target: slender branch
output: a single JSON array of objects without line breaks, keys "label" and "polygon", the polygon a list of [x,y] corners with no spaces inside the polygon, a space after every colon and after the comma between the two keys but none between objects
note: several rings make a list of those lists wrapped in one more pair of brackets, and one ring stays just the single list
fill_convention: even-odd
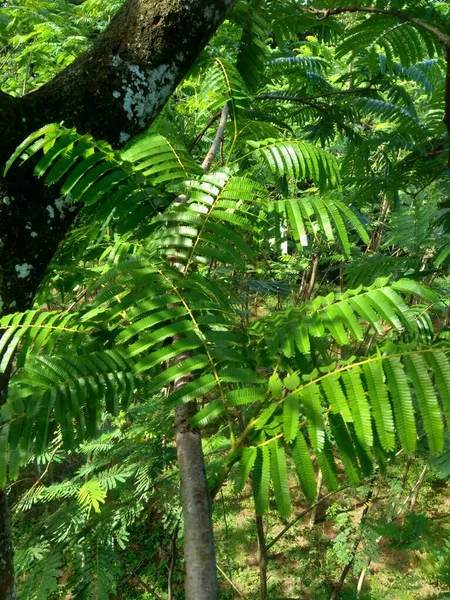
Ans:
[{"label": "slender branch", "polygon": [[328,108],[309,100],[308,98],[302,98],[276,93],[267,93],[254,96],[255,99],[260,100],[278,100],[290,102],[295,102],[309,106],[324,113],[328,113]]},{"label": "slender branch", "polygon": [[27,92],[27,88],[29,79],[31,62],[32,58],[32,52],[29,52],[25,70],[23,85],[22,90],[22,96],[24,96]]},{"label": "slender branch", "polygon": [[192,151],[195,146],[199,143],[203,136],[206,132],[214,123],[221,115],[222,111],[217,111],[219,112],[215,113],[207,123],[197,135],[189,147],[189,150]]},{"label": "slender branch", "polygon": [[441,44],[447,45],[450,41],[450,37],[434,26],[420,19],[410,16],[407,12],[391,9],[384,9],[375,7],[351,6],[344,6],[333,9],[323,9],[307,8],[308,13],[323,17],[324,18],[345,13],[358,13],[381,14],[395,17],[405,22],[408,22],[433,34]]},{"label": "slender branch", "polygon": [[326,499],[341,492],[350,487],[350,485],[346,485],[341,487],[337,490],[330,492],[323,496],[313,504],[303,511],[282,529],[282,530],[271,542],[266,545],[266,549],[267,551],[279,541],[284,534],[300,520],[309,513],[316,507],[322,503]]},{"label": "slender branch", "polygon": [[[414,508],[421,487],[429,468],[425,466],[414,486],[409,493],[403,503],[403,507],[398,510],[395,516],[391,519],[391,523],[402,515],[407,509],[409,503],[409,511],[412,512]],[[364,582],[372,561],[372,557],[369,557],[364,568],[362,570],[358,580],[356,594],[357,599],[360,595]],[[405,487],[407,476],[413,460],[408,457],[403,477],[402,478],[402,489]],[[376,540],[376,544],[378,545],[384,536],[379,536]]]},{"label": "slender branch", "polygon": [[428,472],[428,466],[425,466],[422,471],[415,485],[411,491],[409,497],[410,495],[410,501],[408,497],[407,503],[409,500],[409,512],[413,512],[416,502],[417,502],[418,494],[423,483],[425,477]]},{"label": "slender branch", "polygon": [[[259,100],[282,100],[291,102],[306,103],[310,104],[316,99],[341,95],[356,95],[362,93],[376,93],[380,90],[374,88],[365,87],[367,88],[353,88],[346,90],[337,90],[309,96],[301,97],[286,95],[281,93],[273,92],[262,93],[254,96],[254,99]],[[320,108],[325,108],[319,105],[314,105]]]},{"label": "slender branch", "polygon": [[217,130],[216,135],[210,148],[206,156],[201,165],[201,168],[205,171],[209,170],[216,154],[222,141],[224,135],[228,114],[229,110],[227,104],[225,104],[222,109],[221,114],[219,125]]},{"label": "slender branch", "polygon": [[130,566],[121,556],[118,556],[119,559],[129,572],[131,577],[135,580],[138,585],[157,600],[163,600],[160,595],[156,592],[154,588],[145,582]]},{"label": "slender branch", "polygon": [[226,574],[217,563],[217,568],[220,573],[233,588],[241,598],[246,598],[243,593],[239,590],[233,582]]}]

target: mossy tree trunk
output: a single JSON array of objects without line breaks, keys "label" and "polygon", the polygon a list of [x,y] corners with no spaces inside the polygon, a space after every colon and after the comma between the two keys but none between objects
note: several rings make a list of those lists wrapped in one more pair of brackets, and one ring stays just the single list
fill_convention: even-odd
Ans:
[{"label": "mossy tree trunk", "polygon": [[[234,0],[128,0],[112,20],[108,28],[96,41],[90,51],[82,55],[44,86],[20,98],[14,98],[0,90],[0,164],[1,168],[20,142],[29,134],[45,124],[63,121],[65,125],[107,141],[117,147],[150,125],[227,14]],[[45,272],[59,245],[75,219],[76,211],[61,212],[57,188],[47,188],[33,177],[32,166],[15,167],[0,182],[0,315],[29,308]],[[13,557],[9,528],[6,493],[0,490],[0,600],[15,599]],[[6,400],[8,376],[0,377],[0,404]]]}]

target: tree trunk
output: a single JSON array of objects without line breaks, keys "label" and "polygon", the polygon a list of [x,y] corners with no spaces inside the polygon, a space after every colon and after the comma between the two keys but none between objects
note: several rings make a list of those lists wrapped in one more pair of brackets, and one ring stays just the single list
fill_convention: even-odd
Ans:
[{"label": "tree trunk", "polygon": [[258,559],[259,571],[260,589],[259,587],[260,600],[268,600],[267,574],[268,556],[267,552],[266,539],[264,529],[263,517],[257,514],[256,519],[258,543]]},{"label": "tree trunk", "polygon": [[7,495],[5,490],[0,490],[0,576],[0,598],[3,600],[16,600],[13,555],[13,550],[9,526],[9,520]]},{"label": "tree trunk", "polygon": [[[118,147],[131,137],[148,128],[225,17],[235,0],[128,0],[117,13],[106,30],[96,41],[91,50],[79,57],[52,80],[38,89],[20,98],[14,98],[0,90],[0,169],[17,147],[31,132],[46,124],[63,121],[67,127],[76,127],[81,134],[87,132]],[[5,179],[0,179],[0,315],[28,309],[50,262],[76,216],[77,211],[63,211],[58,200],[58,191],[55,187],[47,188],[33,176],[31,164],[24,167],[13,166]],[[6,493],[0,490],[0,600],[10,600],[15,597],[13,577],[13,555],[7,513]],[[8,377],[0,382],[0,397],[6,398]]]},{"label": "tree trunk", "polygon": [[175,428],[178,463],[180,472],[184,530],[184,553],[186,561],[185,586],[185,600],[216,600],[218,596],[218,589],[211,512],[211,501],[208,489],[203,456],[200,433],[190,426],[190,420],[197,410],[194,401],[176,407],[175,418]]}]

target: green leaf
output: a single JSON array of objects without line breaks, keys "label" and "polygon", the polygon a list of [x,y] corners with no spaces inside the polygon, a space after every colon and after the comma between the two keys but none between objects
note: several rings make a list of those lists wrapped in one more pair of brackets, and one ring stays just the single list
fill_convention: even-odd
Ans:
[{"label": "green leaf", "polygon": [[415,452],[417,435],[411,393],[409,387],[407,378],[400,359],[395,356],[383,361],[384,370],[387,376],[389,392],[391,396],[394,409],[395,421],[400,442],[405,452],[409,454]]},{"label": "green leaf", "polygon": [[315,501],[317,490],[315,475],[308,448],[304,437],[301,431],[299,430],[293,446],[292,454],[303,491],[307,499],[312,502]]},{"label": "green leaf", "polygon": [[424,358],[416,353],[405,357],[405,365],[414,387],[419,405],[425,431],[431,451],[434,455],[442,452],[444,444],[444,430],[441,412],[433,386],[429,376]]},{"label": "green leaf", "polygon": [[370,406],[364,390],[358,369],[352,369],[342,374],[342,379],[345,387],[350,408],[353,417],[353,421],[358,438],[363,445],[372,446],[373,442],[373,437],[371,419]]},{"label": "green leaf", "polygon": [[236,480],[236,489],[239,493],[242,491],[247,481],[256,459],[257,455],[257,447],[248,447],[243,450],[238,466]]},{"label": "green leaf", "polygon": [[258,514],[262,515],[268,512],[269,500],[269,489],[271,468],[270,466],[271,460],[268,445],[258,447],[258,455],[257,456],[254,467],[253,476],[253,490],[256,510]]},{"label": "green leaf", "polygon": [[297,373],[293,372],[284,379],[283,382],[284,385],[287,389],[292,391],[297,389],[300,385],[300,379]]},{"label": "green leaf", "polygon": [[277,372],[275,372],[270,376],[268,384],[270,391],[272,395],[275,399],[281,399],[283,391],[283,385],[279,376]]},{"label": "green leaf", "polygon": [[285,397],[283,404],[283,419],[284,435],[287,442],[293,441],[297,435],[299,424],[299,393],[295,392]]},{"label": "green leaf", "polygon": [[291,509],[291,501],[287,471],[285,452],[282,446],[275,440],[269,443],[271,461],[271,474],[277,506],[282,518],[286,518],[290,515]]}]

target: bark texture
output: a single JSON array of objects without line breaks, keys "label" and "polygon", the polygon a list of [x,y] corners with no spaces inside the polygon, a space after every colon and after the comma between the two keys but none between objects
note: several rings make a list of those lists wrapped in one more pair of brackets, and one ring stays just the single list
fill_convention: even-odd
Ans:
[{"label": "bark texture", "polygon": [[5,490],[0,490],[0,517],[1,521],[0,534],[0,598],[3,600],[16,600],[15,581],[14,574],[13,550],[9,526],[9,519],[7,497]]},{"label": "bark texture", "polygon": [[[235,0],[128,0],[118,12],[107,29],[97,40],[90,51],[82,55],[50,82],[21,98],[14,98],[0,91],[0,170],[16,148],[29,134],[45,124],[63,121],[67,127],[76,127],[81,134],[87,132],[118,147],[131,137],[144,130],[152,123],[226,15]],[[28,308],[55,252],[76,217],[76,212],[62,209],[57,189],[47,188],[33,176],[32,165],[20,168],[15,166],[4,179],[0,177],[0,315]],[[15,600],[13,554],[9,526],[6,493],[0,489],[0,600]],[[0,402],[6,400],[8,376],[3,374],[0,378]],[[214,599],[214,595],[199,594],[190,597]],[[186,435],[191,445],[198,436],[194,433]]]},{"label": "bark texture", "polygon": [[216,600],[218,596],[218,590],[215,555],[211,514],[211,501],[209,493],[204,464],[200,433],[190,426],[190,420],[196,411],[195,403],[189,402],[176,408],[175,425],[177,454],[181,480],[181,489],[184,529],[184,553],[186,561],[185,584],[185,600]]},{"label": "bark texture", "polygon": [[[49,122],[60,122],[118,146],[150,125],[224,18],[234,0],[128,0],[120,10],[102,36],[97,39],[91,51],[82,55],[46,85],[21,98],[13,98],[0,91],[0,165],[4,164],[17,146],[30,133]],[[75,218],[76,212],[61,211],[57,190],[46,188],[32,176],[31,169],[15,167],[0,184],[0,314],[27,308],[57,247]]]}]

